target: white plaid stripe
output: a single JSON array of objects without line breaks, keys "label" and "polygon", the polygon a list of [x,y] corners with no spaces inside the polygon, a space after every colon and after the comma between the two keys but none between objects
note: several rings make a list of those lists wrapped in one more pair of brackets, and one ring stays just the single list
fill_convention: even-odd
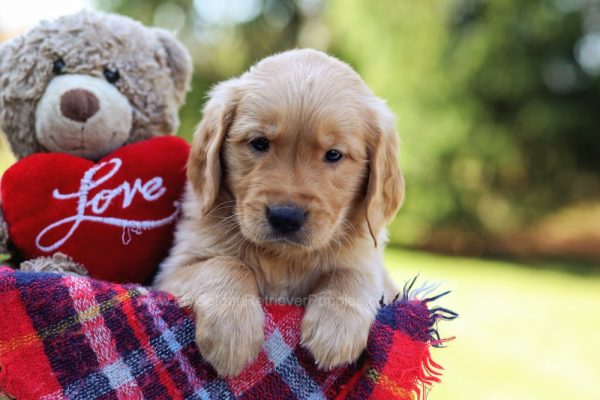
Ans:
[{"label": "white plaid stripe", "polygon": [[134,379],[129,369],[121,359],[118,359],[117,361],[109,365],[102,368],[102,372],[109,380],[110,384],[112,388],[122,388],[124,393],[130,395],[135,395],[135,392],[131,386],[131,382],[134,382]]},{"label": "white plaid stripe", "polygon": [[46,395],[40,398],[42,399],[39,400],[62,400],[66,399],[62,389],[57,391]]},{"label": "white plaid stripe", "polygon": [[127,400],[132,399],[143,399],[143,394],[127,367],[119,357],[110,330],[106,327],[104,319],[101,314],[94,312],[99,306],[93,294],[94,292],[88,280],[67,276],[63,278],[68,289],[84,333],[102,369],[102,373],[106,376],[119,399]]}]

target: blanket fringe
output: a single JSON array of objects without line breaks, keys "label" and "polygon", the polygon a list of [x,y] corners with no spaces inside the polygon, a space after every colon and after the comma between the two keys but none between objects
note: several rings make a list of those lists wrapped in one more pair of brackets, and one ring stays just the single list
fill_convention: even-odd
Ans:
[{"label": "blanket fringe", "polygon": [[[429,328],[428,330],[429,338],[427,345],[421,357],[421,368],[415,376],[414,391],[418,400],[425,400],[433,384],[441,382],[441,376],[444,368],[433,360],[430,348],[441,348],[445,347],[445,343],[455,339],[454,337],[441,338],[438,328],[439,321],[450,321],[459,317],[458,313],[446,308],[437,306],[428,309],[429,316],[428,323]],[[396,301],[413,302],[421,303],[426,307],[431,303],[451,293],[451,291],[446,291],[435,295],[431,294],[436,291],[442,285],[439,282],[435,283],[425,282],[419,287],[415,288],[414,286],[419,275],[406,282],[401,293],[396,296]]]}]

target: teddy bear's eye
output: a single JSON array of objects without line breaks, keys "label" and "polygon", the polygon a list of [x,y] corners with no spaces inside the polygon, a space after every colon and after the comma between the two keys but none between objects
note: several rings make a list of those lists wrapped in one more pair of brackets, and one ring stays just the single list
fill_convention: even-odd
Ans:
[{"label": "teddy bear's eye", "polygon": [[61,58],[60,58],[53,62],[53,73],[57,75],[59,75],[63,73],[65,67],[65,63],[63,59]]},{"label": "teddy bear's eye", "polygon": [[120,78],[119,70],[115,69],[105,68],[104,72],[103,73],[107,81],[112,84],[116,83]]}]

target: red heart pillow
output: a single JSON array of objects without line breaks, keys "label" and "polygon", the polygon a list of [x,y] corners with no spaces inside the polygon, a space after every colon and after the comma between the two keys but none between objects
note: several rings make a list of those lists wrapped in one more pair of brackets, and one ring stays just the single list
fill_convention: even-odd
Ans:
[{"label": "red heart pillow", "polygon": [[166,255],[172,242],[174,222],[179,213],[179,203],[186,179],[185,168],[190,146],[181,138],[165,136],[125,146],[95,163],[85,159],[62,153],[45,153],[35,154],[18,161],[5,172],[1,182],[1,202],[11,241],[25,259],[62,252],[84,265],[92,277],[117,282],[145,282],[151,277],[159,263]]}]

